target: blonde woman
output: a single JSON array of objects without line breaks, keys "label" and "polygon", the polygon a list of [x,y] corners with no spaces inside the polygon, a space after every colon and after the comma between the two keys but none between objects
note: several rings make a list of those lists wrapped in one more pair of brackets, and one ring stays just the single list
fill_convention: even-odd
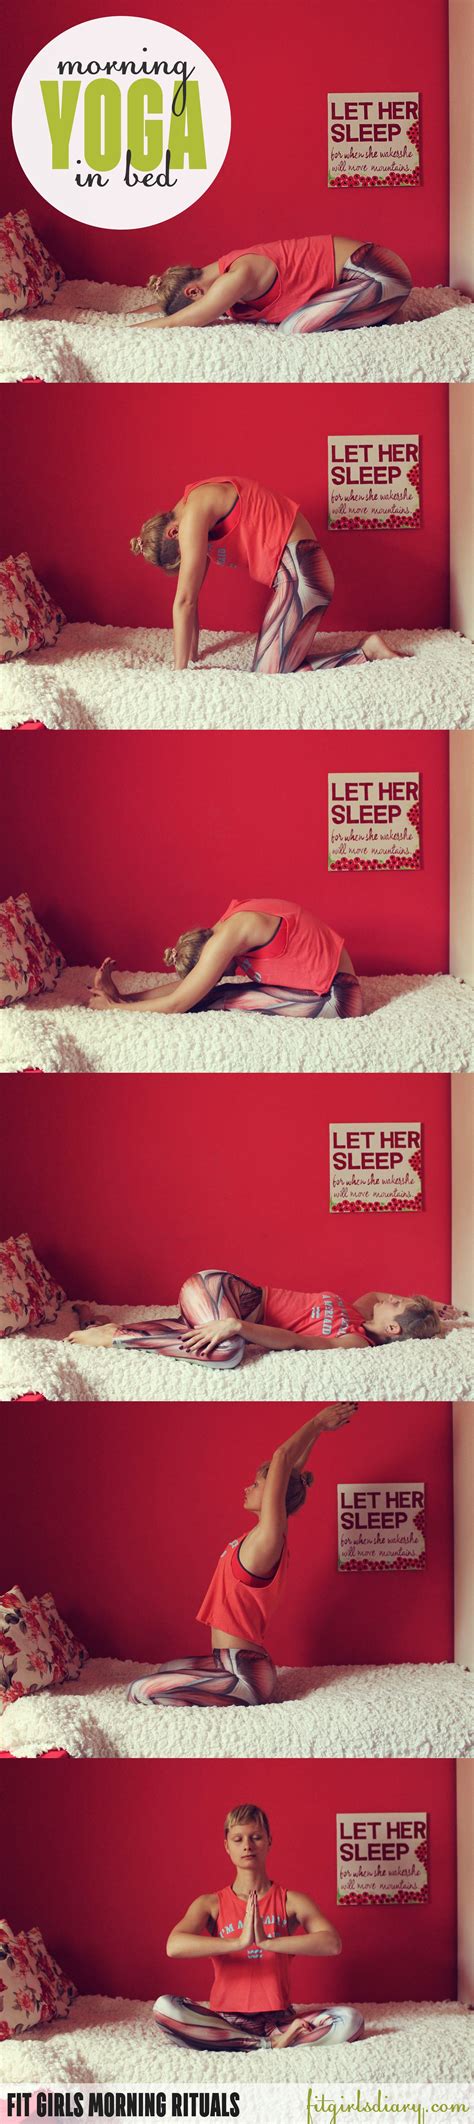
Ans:
[{"label": "blonde woman", "polygon": [[113,972],[114,961],[107,957],[96,975],[90,997],[90,1008],[123,1008],[164,1015],[174,1015],[202,1009],[248,1011],[289,1018],[356,1017],[363,1011],[361,987],[342,937],[306,909],[272,894],[263,899],[233,900],[212,929],[196,928],[183,932],[175,945],[164,950],[165,963],[175,968],[176,981],[125,995],[117,986]]},{"label": "blonde woman", "polygon": [[332,567],[298,501],[269,489],[243,475],[227,473],[189,482],[177,502],[144,522],[139,535],[131,539],[131,552],[178,579],[173,608],[174,657],[175,669],[181,671],[197,660],[199,643],[199,595],[211,562],[220,567],[244,567],[253,579],[265,585],[271,592],[254,653],[252,671],[258,675],[283,674],[307,665],[314,671],[390,658],[395,654],[379,633],[370,633],[355,647],[316,654],[315,637],[336,587]]}]

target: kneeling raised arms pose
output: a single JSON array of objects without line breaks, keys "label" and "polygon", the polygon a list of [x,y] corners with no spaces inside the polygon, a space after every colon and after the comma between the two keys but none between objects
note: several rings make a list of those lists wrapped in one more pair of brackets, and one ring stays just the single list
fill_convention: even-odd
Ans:
[{"label": "kneeling raised arms pose", "polygon": [[341,1953],[341,1937],[307,1893],[284,1888],[269,1877],[267,1862],[272,1840],[268,1816],[262,1808],[242,1804],[229,1812],[224,1829],[225,1849],[234,1871],[233,1884],[198,1896],[172,1930],[167,1942],[167,1956],[213,1960],[213,1980],[209,2002],[203,2005],[187,1997],[160,1995],[153,2010],[157,2021],[167,2034],[186,2047],[208,2050],[244,2051],[311,2043],[338,2044],[356,2039],[363,2032],[363,2016],[353,2007],[309,2005],[299,2010],[291,2003],[290,1960],[298,1957],[331,1958]]},{"label": "kneeling raised arms pose", "polygon": [[248,1344],[262,1351],[286,1349],[320,1350],[335,1342],[346,1349],[443,1335],[451,1323],[444,1316],[449,1311],[423,1296],[403,1297],[371,1292],[351,1302],[330,1291],[298,1291],[272,1286],[256,1286],[231,1272],[203,1271],[185,1280],[179,1295],[179,1317],[131,1322],[122,1326],[97,1316],[94,1306],[77,1304],[75,1309],[83,1324],[67,1339],[104,1347],[115,1344],[191,1360],[214,1362],[231,1369],[242,1363]]},{"label": "kneeling raised arms pose", "polygon": [[202,327],[214,325],[225,315],[235,323],[270,323],[289,333],[323,332],[384,324],[397,318],[413,285],[408,268],[398,255],[371,242],[326,235],[283,239],[229,252],[204,267],[181,265],[170,267],[160,276],[153,276],[148,284],[157,297],[156,307],[132,313],[133,322],[145,327]]},{"label": "kneeling raised arms pose", "polygon": [[[120,993],[113,978],[113,960],[105,960],[94,980],[90,1007],[116,1006],[169,1015],[205,1008],[259,1012],[281,1017],[356,1017],[362,1013],[361,988],[342,937],[306,910],[291,902],[271,896],[242,903],[234,900],[212,929],[192,929],[181,934],[175,947],[164,952],[165,961],[175,967],[177,981],[128,995]],[[223,977],[237,974],[244,977],[238,982]]]},{"label": "kneeling raised arms pose", "polygon": [[246,567],[251,577],[272,590],[257,642],[252,669],[260,675],[283,674],[308,663],[313,670],[386,658],[394,654],[379,634],[369,634],[358,647],[317,655],[314,650],[315,635],[334,592],[334,573],[313,528],[297,502],[241,475],[214,475],[187,485],[176,504],[144,522],[139,537],[131,539],[131,550],[178,579],[173,611],[175,669],[182,670],[197,660],[199,641],[199,594],[211,561],[221,565]]},{"label": "kneeling raised arms pose", "polygon": [[263,1704],[273,1696],[276,1677],[274,1665],[263,1644],[269,1621],[285,1590],[288,1570],[287,1522],[302,1506],[314,1477],[304,1467],[319,1436],[347,1424],[357,1405],[348,1402],[323,1409],[275,1450],[270,1461],[260,1464],[255,1479],[244,1491],[244,1509],[257,1519],[257,1526],[237,1540],[231,1540],[221,1556],[196,1619],[211,1628],[211,1652],[206,1656],[177,1659],[158,1666],[151,1676],[135,1681],[127,1692],[131,1701],[156,1705]]}]

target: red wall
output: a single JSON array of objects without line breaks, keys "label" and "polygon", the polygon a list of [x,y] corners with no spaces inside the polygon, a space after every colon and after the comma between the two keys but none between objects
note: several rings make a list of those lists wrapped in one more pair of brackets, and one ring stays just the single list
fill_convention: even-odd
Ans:
[{"label": "red wall", "polygon": [[[130,233],[90,230],[54,211],[26,182],[5,125],[0,168],[0,212],[27,205],[35,226],[56,253],[69,274],[136,283],[180,256],[203,264],[228,248],[310,226],[373,237],[407,256],[415,280],[426,285],[448,277],[448,3],[441,0],[398,0],[396,10],[369,0],[359,10],[352,0],[338,0],[337,9],[303,5],[290,19],[282,0],[274,0],[270,24],[250,0],[239,0],[237,36],[234,17],[220,0],[187,0],[176,16],[184,31],[204,49],[222,75],[231,103],[232,133],[228,155],[217,180],[196,206],[166,226]],[[342,88],[364,91],[373,85],[384,90],[410,86],[422,92],[423,183],[420,189],[372,191],[361,200],[327,188],[327,93]],[[77,20],[77,0],[27,0],[4,26],[4,96],[6,113],[24,69],[44,43]],[[146,15],[142,0],[130,0],[128,14]],[[81,22],[96,16],[94,2],[81,8]],[[301,171],[309,173],[309,205],[301,184]]]},{"label": "red wall", "polygon": [[[210,1406],[200,1427],[192,1409],[101,1407],[82,1406],[69,1411],[66,1428],[63,1410],[46,1406],[39,1425],[32,1407],[17,1406],[2,1445],[2,1488],[5,1524],[2,1539],[2,1576],[6,1587],[19,1582],[26,1595],[52,1588],[59,1609],[94,1654],[155,1661],[206,1650],[206,1635],[193,1618],[226,1541],[252,1524],[242,1508],[243,1489],[256,1468],[299,1423],[294,1407],[240,1408],[238,1435],[231,1452],[220,1409]],[[361,1405],[348,1430],[322,1438],[311,1457],[316,1486],[289,1531],[291,1565],[288,1595],[273,1623],[269,1646],[278,1664],[377,1663],[452,1659],[452,1411],[439,1405]],[[422,1573],[349,1575],[337,1569],[337,1482],[402,1482],[426,1482],[427,1562]]]},{"label": "red wall", "polygon": [[[27,888],[35,911],[72,962],[98,963],[109,950],[123,967],[160,969],[164,949],[187,926],[212,924],[233,897],[278,890],[312,908],[346,936],[356,965],[363,972],[445,971],[449,964],[449,739],[446,733],[192,733],[96,733],[92,747],[88,735],[62,733],[45,734],[38,754],[19,733],[5,733],[2,743],[0,899]],[[414,873],[327,873],[327,774],[374,772],[422,771],[422,870]]]},{"label": "red wall", "polygon": [[[332,1963],[301,1962],[292,1973],[294,1998],[328,1998],[358,2000],[456,1997],[455,1908],[455,1764],[446,1761],[332,1762],[104,1762],[0,1765],[0,1818],[2,1822],[2,1885],[4,1910],[15,1929],[36,1923],[80,1989],[150,1999],[170,1987],[200,1997],[205,1986],[193,1963],[168,1963],[164,1950],[167,1933],[194,1895],[231,1877],[222,1842],[223,1824],[229,1807],[250,1801],[266,1808],[273,1829],[271,1871],[287,1885],[308,1890],[341,1932],[344,1953]],[[431,1894],[427,1905],[336,1909],[335,1813],[395,1811],[426,1809],[430,1816]]]},{"label": "red wall", "polygon": [[[448,386],[328,385],[318,392],[299,386],[177,385],[153,393],[148,385],[101,386],[60,384],[42,393],[22,385],[4,386],[3,485],[0,550],[3,554],[28,549],[37,573],[59,600],[68,618],[125,626],[171,625],[174,581],[130,553],[130,539],[149,515],[178,501],[185,484],[229,465],[299,499],[330,555],[337,585],[329,616],[330,629],[446,625],[449,620]],[[327,434],[420,433],[422,440],[423,513],[420,531],[344,533],[327,532]],[[258,629],[268,594],[242,571],[211,567],[200,601],[202,626],[215,628]]]},{"label": "red wall", "polygon": [[[439,1076],[364,1077],[265,1077],[181,1076],[156,1078],[40,1076],[27,1088],[23,1078],[5,1077],[2,1099],[2,1227],[5,1232],[29,1229],[36,1248],[72,1294],[129,1304],[173,1302],[185,1275],[207,1262],[234,1269],[254,1280],[303,1289],[325,1284],[353,1296],[373,1287],[403,1292],[424,1290],[436,1299],[450,1298],[450,1080]],[[353,1219],[329,1214],[328,1121],[361,1121],[373,1120],[423,1120],[426,1210],[420,1215],[371,1214]]]}]

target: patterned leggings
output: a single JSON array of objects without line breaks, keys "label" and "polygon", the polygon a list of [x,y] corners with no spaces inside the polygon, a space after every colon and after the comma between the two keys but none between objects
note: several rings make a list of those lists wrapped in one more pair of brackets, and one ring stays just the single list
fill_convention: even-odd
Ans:
[{"label": "patterned leggings", "polygon": [[188,1352],[183,1341],[183,1330],[190,1326],[205,1326],[214,1320],[229,1318],[261,1322],[263,1317],[263,1289],[255,1287],[231,1272],[202,1271],[187,1279],[179,1294],[180,1318],[167,1320],[163,1318],[156,1321],[132,1322],[117,1329],[112,1347],[122,1343],[134,1349],[147,1348],[161,1355],[177,1357],[188,1357],[188,1361],[216,1363],[225,1368],[236,1368],[243,1360],[247,1348],[244,1339],[234,1334],[228,1341],[222,1341],[205,1359]]},{"label": "patterned leggings", "polygon": [[250,1646],[246,1649],[216,1649],[205,1656],[176,1659],[158,1666],[150,1677],[138,1678],[127,1691],[128,1701],[143,1704],[180,1706],[236,1703],[246,1705],[257,1705],[268,1701],[273,1694],[276,1675],[272,1660],[264,1648]]},{"label": "patterned leggings", "polygon": [[344,971],[336,974],[330,990],[320,995],[309,991],[295,990],[253,981],[230,982],[222,981],[196,1006],[193,1013],[206,1010],[241,1011],[294,1019],[313,1019],[321,1016],[327,1019],[353,1017],[362,1015],[362,992],[356,975]]},{"label": "patterned leggings", "polygon": [[246,2051],[273,2048],[272,2035],[284,2029],[301,2016],[302,2025],[296,2037],[296,2043],[340,2044],[358,2039],[364,2028],[363,2017],[356,2009],[333,2005],[326,2007],[311,2005],[299,2008],[294,2007],[267,2012],[240,2014],[219,2012],[186,1997],[163,1995],[158,1998],[153,2009],[157,2024],[175,2041],[185,2047],[218,2051]]},{"label": "patterned leggings", "polygon": [[306,663],[312,670],[335,668],[341,665],[367,662],[362,647],[313,655],[314,638],[332,597],[335,585],[334,575],[326,555],[316,538],[288,541],[283,551],[272,587],[270,598],[255,649],[252,671],[264,675],[294,671]]},{"label": "patterned leggings", "polygon": [[280,331],[296,334],[382,325],[394,320],[399,314],[411,290],[412,284],[410,273],[403,260],[392,252],[370,243],[364,243],[357,247],[346,262],[339,280],[332,290],[313,298],[305,305],[287,317],[278,327]]}]

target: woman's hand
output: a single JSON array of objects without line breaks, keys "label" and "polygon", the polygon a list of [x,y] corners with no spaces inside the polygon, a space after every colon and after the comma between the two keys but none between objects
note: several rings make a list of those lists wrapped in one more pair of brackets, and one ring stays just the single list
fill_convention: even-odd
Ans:
[{"label": "woman's hand", "polygon": [[243,1335],[243,1323],[238,1319],[231,1317],[225,1320],[212,1322],[206,1327],[194,1328],[184,1332],[182,1337],[184,1357],[199,1356],[203,1357],[208,1354],[222,1342],[235,1335]]},{"label": "woman's hand", "polygon": [[318,1425],[322,1431],[331,1431],[348,1424],[353,1414],[357,1412],[358,1402],[341,1402],[324,1409],[318,1419]]},{"label": "woman's hand", "polygon": [[254,1904],[254,1937],[256,1945],[271,1947],[272,1943],[268,1938],[265,1932],[259,1906],[257,1895],[255,1893]]},{"label": "woman's hand", "polygon": [[254,1923],[255,1894],[251,1890],[247,1899],[245,1917],[242,1929],[238,1936],[238,1942],[240,1947],[244,1949],[253,1945],[255,1940]]}]

